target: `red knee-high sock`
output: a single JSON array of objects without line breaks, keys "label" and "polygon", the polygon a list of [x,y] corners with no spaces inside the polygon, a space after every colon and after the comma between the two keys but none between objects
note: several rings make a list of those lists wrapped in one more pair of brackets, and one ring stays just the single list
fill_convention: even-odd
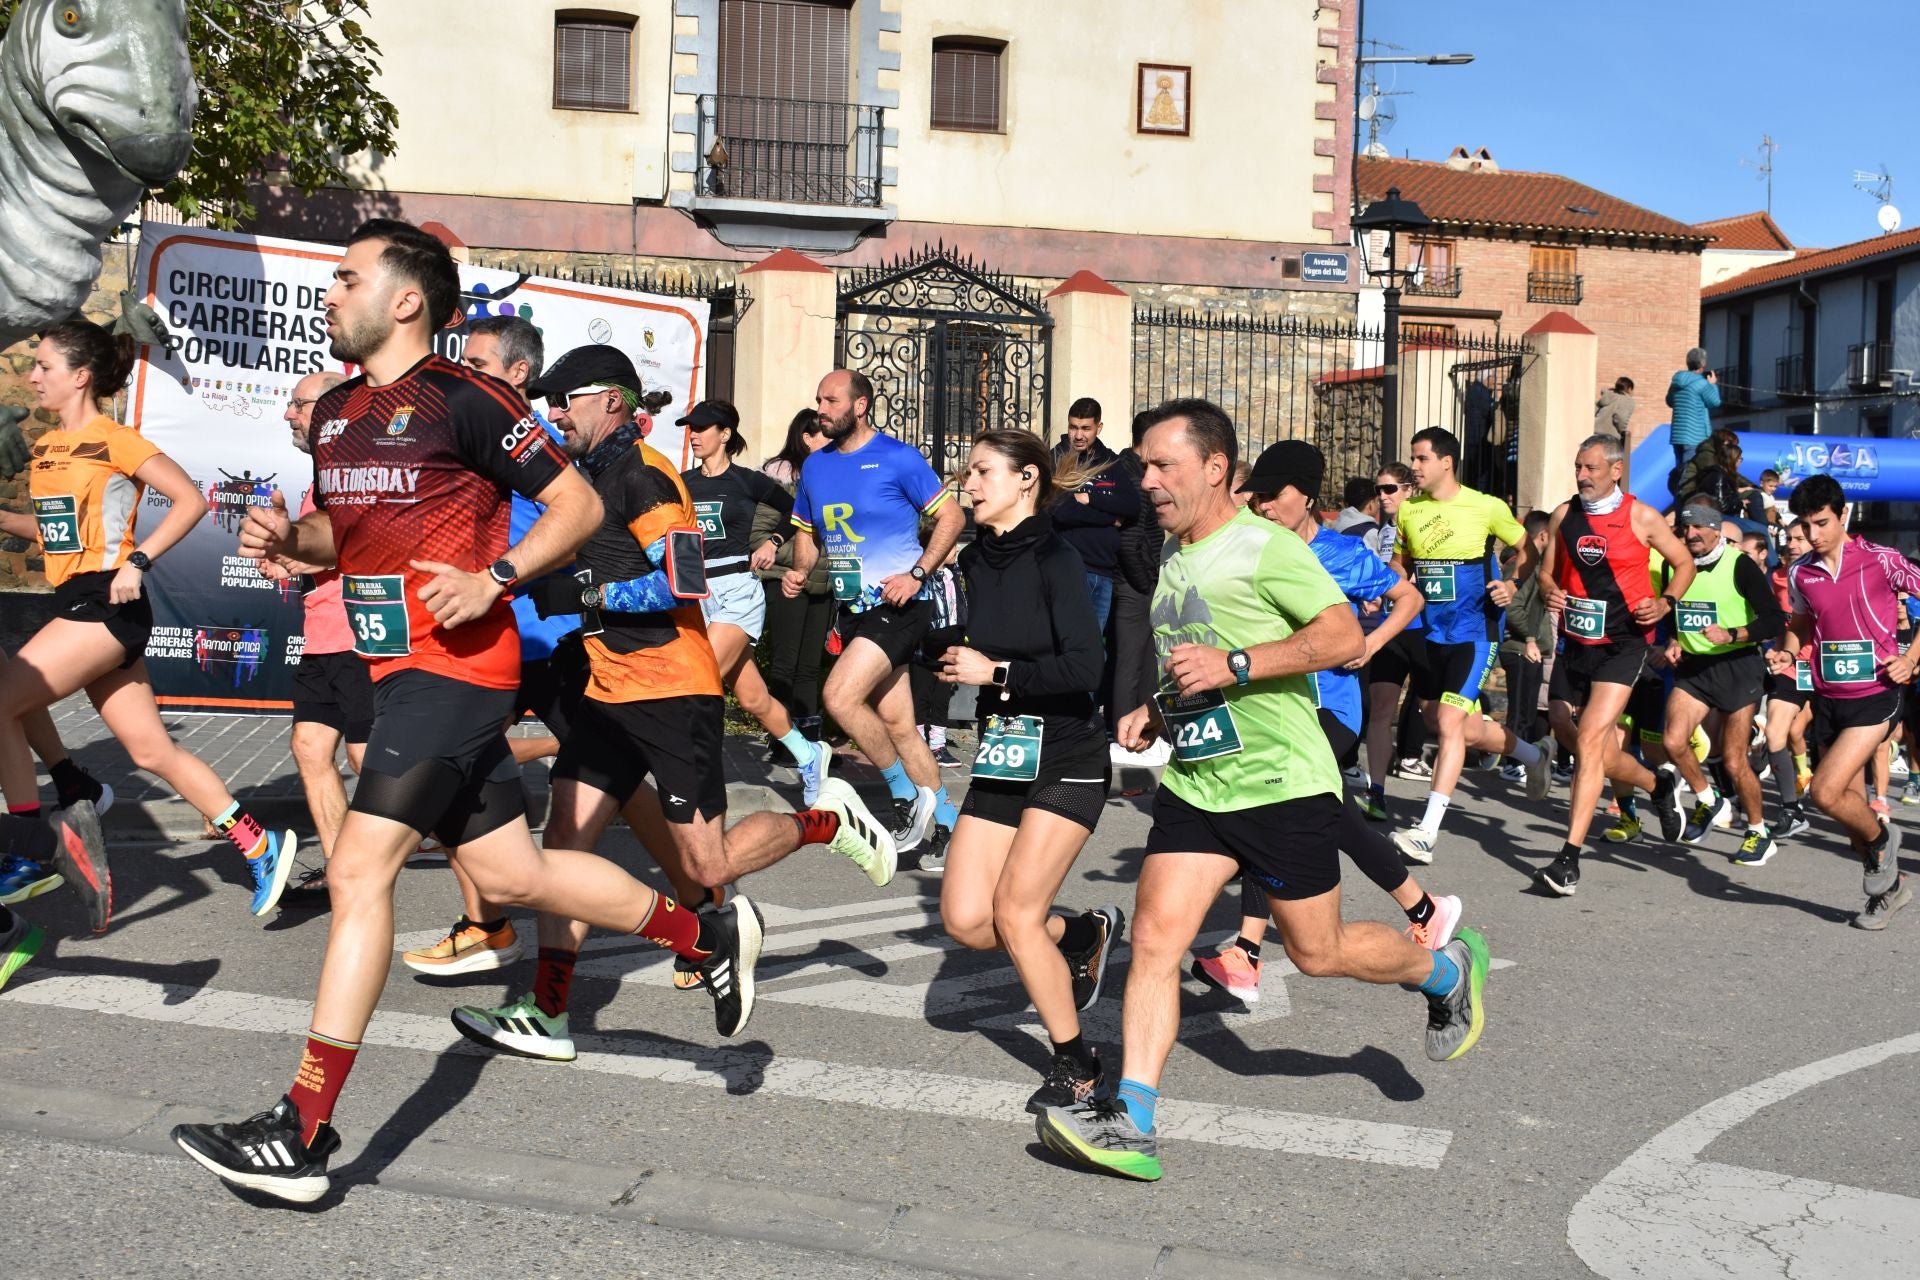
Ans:
[{"label": "red knee-high sock", "polygon": [[577,958],[576,952],[558,948],[540,947],[537,954],[536,973],[533,991],[536,1006],[543,1015],[551,1017],[561,1014],[567,1010],[571,982]]},{"label": "red knee-high sock", "polygon": [[827,844],[836,836],[840,825],[839,815],[831,811],[819,809],[810,809],[795,812],[792,816],[798,827],[802,844]]},{"label": "red knee-high sock", "polygon": [[310,1146],[320,1125],[329,1121],[338,1096],[356,1059],[360,1044],[335,1040],[310,1031],[300,1067],[288,1096],[298,1105],[303,1122],[302,1141]]},{"label": "red knee-high sock", "polygon": [[704,944],[701,918],[694,912],[686,909],[664,894],[656,894],[652,910],[632,932],[691,960],[704,961],[712,955],[712,947]]}]

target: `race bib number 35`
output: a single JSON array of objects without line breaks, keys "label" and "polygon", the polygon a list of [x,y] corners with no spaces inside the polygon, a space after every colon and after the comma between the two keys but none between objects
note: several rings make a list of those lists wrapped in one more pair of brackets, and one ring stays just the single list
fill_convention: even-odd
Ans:
[{"label": "race bib number 35", "polygon": [[1454,564],[1438,564],[1416,564],[1415,571],[1417,584],[1424,598],[1429,602],[1442,603],[1455,601],[1457,589]]},{"label": "race bib number 35", "polygon": [[1168,692],[1156,693],[1156,700],[1172,741],[1173,755],[1181,763],[1194,763],[1239,753],[1243,747],[1236,723],[1221,691],[1215,690],[1186,696]]},{"label": "race bib number 35", "polygon": [[410,631],[404,579],[401,575],[347,576],[342,578],[342,593],[356,653],[370,657],[395,657],[410,654]]},{"label": "race bib number 35", "polygon": [[1869,640],[1853,641],[1822,641],[1819,647],[1820,676],[1824,683],[1839,685],[1873,683],[1877,676],[1873,645]]},{"label": "race bib number 35", "polygon": [[977,779],[1030,782],[1037,779],[1044,732],[1044,721],[1038,716],[1005,717],[989,715],[973,765],[972,776]]},{"label": "race bib number 35", "polygon": [[1703,634],[1707,628],[1717,624],[1717,603],[1713,601],[1694,601],[1682,600],[1676,610],[1676,626],[1681,633]]},{"label": "race bib number 35", "polygon": [[694,507],[699,530],[704,539],[711,541],[719,541],[725,537],[723,516],[724,504],[718,501],[695,502]]},{"label": "race bib number 35", "polygon": [[33,498],[34,511],[43,548],[46,554],[79,554],[85,549],[80,539],[76,497],[68,495]]},{"label": "race bib number 35", "polygon": [[847,556],[832,556],[827,559],[832,596],[837,602],[846,603],[858,602],[862,588],[861,560],[857,557]]},{"label": "race bib number 35", "polygon": [[1565,600],[1565,607],[1563,611],[1563,628],[1568,635],[1583,639],[1599,640],[1606,636],[1607,601],[1579,597],[1568,595]]}]

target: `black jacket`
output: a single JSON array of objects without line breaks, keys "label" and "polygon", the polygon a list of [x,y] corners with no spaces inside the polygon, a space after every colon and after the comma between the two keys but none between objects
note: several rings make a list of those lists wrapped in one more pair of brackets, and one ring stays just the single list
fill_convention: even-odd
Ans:
[{"label": "black jacket", "polygon": [[1056,501],[1050,512],[1059,535],[1078,552],[1088,571],[1110,579],[1117,575],[1124,530],[1138,519],[1140,500],[1138,485],[1131,474],[1118,465],[1118,455],[1096,438],[1088,452],[1076,459],[1065,442],[1053,449],[1056,467],[1068,463],[1089,467],[1105,467],[1077,491],[1088,496],[1084,504],[1071,494]]},{"label": "black jacket", "polygon": [[961,551],[958,563],[969,598],[968,645],[995,660],[1010,663],[1004,700],[999,689],[983,687],[979,704],[982,714],[1045,716],[1047,729],[1042,757],[1052,757],[1055,743],[1068,743],[1090,733],[1105,734],[1095,701],[1104,668],[1104,644],[1088,590],[1084,565],[1076,551],[1057,534],[1047,513],[1032,516],[1002,536],[982,527],[978,540]]},{"label": "black jacket", "polygon": [[1125,471],[1134,484],[1138,499],[1138,513],[1135,521],[1121,529],[1118,562],[1121,575],[1136,592],[1149,595],[1155,589],[1164,555],[1166,535],[1159,525],[1153,500],[1143,488],[1144,464],[1137,453],[1130,449],[1120,453],[1116,468]]}]

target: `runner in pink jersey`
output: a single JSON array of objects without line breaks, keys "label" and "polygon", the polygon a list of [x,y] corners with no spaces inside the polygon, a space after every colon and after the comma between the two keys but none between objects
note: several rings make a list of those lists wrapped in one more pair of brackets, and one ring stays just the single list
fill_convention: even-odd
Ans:
[{"label": "runner in pink jersey", "polygon": [[1880,931],[1913,894],[1898,865],[1901,834],[1896,825],[1879,821],[1867,803],[1862,773],[1899,721],[1920,645],[1902,653],[1895,642],[1900,592],[1920,592],[1920,569],[1893,550],[1846,534],[1846,497],[1837,480],[1818,474],[1799,483],[1790,500],[1791,511],[1802,522],[1812,551],[1789,567],[1788,582],[1792,614],[1784,642],[1768,655],[1774,673],[1791,676],[1795,655],[1810,643],[1815,707],[1812,737],[1823,752],[1809,791],[1813,804],[1838,822],[1863,860],[1866,906],[1851,922],[1858,928]]}]

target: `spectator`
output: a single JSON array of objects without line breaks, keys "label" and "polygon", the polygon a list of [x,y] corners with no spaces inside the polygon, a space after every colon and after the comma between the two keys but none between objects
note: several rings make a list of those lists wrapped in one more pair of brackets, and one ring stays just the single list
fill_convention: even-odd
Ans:
[{"label": "spectator", "polygon": [[1632,397],[1635,384],[1631,378],[1623,376],[1617,378],[1611,389],[1602,392],[1597,401],[1594,428],[1595,433],[1611,432],[1619,435],[1624,443],[1630,440],[1630,422],[1635,410],[1635,402]]},{"label": "spectator", "polygon": [[1380,522],[1381,506],[1374,479],[1366,476],[1356,476],[1347,480],[1343,494],[1344,506],[1333,522],[1334,531],[1348,536],[1361,537],[1368,547],[1385,560],[1392,554],[1390,548],[1383,555],[1380,543],[1382,526]]},{"label": "spectator", "polygon": [[1243,459],[1236,462],[1233,480],[1233,497],[1237,506],[1243,508],[1247,506],[1253,495],[1243,491],[1242,487],[1251,475],[1251,463]]},{"label": "spectator", "polygon": [[[1524,522],[1529,541],[1533,544],[1532,571],[1520,579],[1505,614],[1506,635],[1500,647],[1500,662],[1506,676],[1508,701],[1507,727],[1517,734],[1526,733],[1532,742],[1541,730],[1538,702],[1547,658],[1555,651],[1555,629],[1541,593],[1540,565],[1545,554],[1550,514],[1537,510],[1529,513]],[[1511,781],[1525,778],[1519,766],[1508,765],[1502,775]]]},{"label": "spectator", "polygon": [[1787,504],[1776,496],[1781,478],[1776,470],[1769,468],[1763,470],[1760,477],[1761,502],[1765,512],[1764,521],[1768,528],[1770,539],[1777,548],[1784,546],[1785,526],[1791,518],[1786,514]]},{"label": "spectator", "polygon": [[[764,630],[765,681],[771,695],[786,708],[793,723],[811,742],[821,739],[821,670],[826,634],[834,613],[825,556],[819,558],[803,592],[790,600],[781,589],[781,577],[792,568],[792,540],[786,540],[769,568],[757,572],[768,598]],[[762,471],[791,492],[807,457],[827,442],[816,411],[808,407],[792,417],[783,450],[763,466]],[[789,532],[769,507],[759,507],[751,541],[757,544],[765,535]],[[789,752],[776,742],[771,748],[771,762],[792,764]]]},{"label": "spectator", "polygon": [[[1673,375],[1665,401],[1671,412],[1670,442],[1674,450],[1676,482],[1687,465],[1688,460],[1710,434],[1709,412],[1720,407],[1721,399],[1714,372],[1706,367],[1708,353],[1705,349],[1696,347],[1687,352],[1685,369]],[[1669,487],[1676,493],[1684,486],[1676,483]]]},{"label": "spectator", "polygon": [[[1158,665],[1153,646],[1150,608],[1159,573],[1166,537],[1159,525],[1152,499],[1139,485],[1145,471],[1140,451],[1149,415],[1141,412],[1134,417],[1131,445],[1120,454],[1115,467],[1126,474],[1138,495],[1136,519],[1121,529],[1108,650],[1109,709],[1114,713],[1109,720],[1109,733],[1120,716],[1146,704],[1158,685]],[[1160,743],[1137,756],[1113,744],[1112,759],[1119,764],[1164,764],[1169,749]]]},{"label": "spectator", "polygon": [[1070,457],[1075,468],[1093,473],[1076,491],[1057,500],[1050,513],[1058,534],[1082,557],[1096,618],[1104,632],[1111,612],[1123,529],[1140,516],[1140,494],[1129,472],[1114,465],[1119,457],[1099,439],[1102,409],[1097,401],[1084,396],[1074,401],[1068,411],[1068,433],[1053,451],[1056,467]]}]

